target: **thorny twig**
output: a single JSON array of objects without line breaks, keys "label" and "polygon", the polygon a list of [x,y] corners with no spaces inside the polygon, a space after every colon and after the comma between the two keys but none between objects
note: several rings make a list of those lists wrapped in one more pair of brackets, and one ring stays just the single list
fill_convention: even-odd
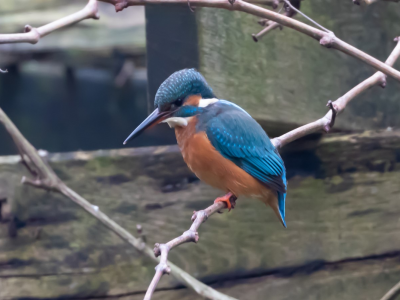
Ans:
[{"label": "thorny twig", "polygon": [[[147,290],[144,300],[150,300],[156,288],[159,281],[164,274],[170,274],[170,268],[167,261],[169,252],[172,249],[180,245],[185,243],[192,242],[197,243],[199,239],[198,230],[201,224],[207,220],[210,216],[219,211],[226,208],[226,204],[221,202],[217,202],[205,209],[200,211],[193,211],[192,222],[193,222],[190,228],[181,235],[177,237],[165,244],[155,244],[154,251],[153,249],[155,257],[161,256],[159,264],[155,267],[156,271],[152,281]],[[229,199],[233,208],[235,205],[236,197],[233,196]]]},{"label": "thorny twig", "polygon": [[[368,89],[376,85],[380,85],[383,89],[386,85],[386,76],[381,72],[377,72],[370,77],[359,84],[344,95],[333,102],[331,101],[327,103],[330,108],[330,110],[325,116],[320,119],[295,129],[279,137],[272,139],[272,142],[276,148],[280,148],[291,142],[304,136],[322,130],[329,131],[334,125],[336,115],[342,112],[350,101]],[[398,37],[393,40],[398,43],[386,61],[386,65],[392,66],[400,56],[400,38]]]}]

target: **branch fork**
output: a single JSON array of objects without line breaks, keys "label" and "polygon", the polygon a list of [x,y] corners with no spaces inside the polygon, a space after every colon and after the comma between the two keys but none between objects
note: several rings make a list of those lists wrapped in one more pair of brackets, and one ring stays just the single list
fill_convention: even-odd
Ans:
[{"label": "branch fork", "polygon": [[[278,23],[285,27],[289,27],[318,41],[322,40],[321,44],[329,48],[335,49],[360,60],[376,69],[390,76],[400,82],[400,71],[397,70],[349,44],[336,37],[329,31],[311,19],[308,19],[322,29],[320,29],[309,25],[289,17],[250,3],[242,0],[237,0],[232,4],[225,0],[191,0],[191,4],[196,7],[209,7],[223,9],[233,11],[239,11],[262,18],[264,18]],[[115,5],[116,10],[119,11],[129,6],[156,5],[171,5],[176,4],[187,5],[187,0],[97,0],[107,2]]]},{"label": "branch fork", "polygon": [[21,43],[25,42],[27,43],[36,44],[43,37],[58,29],[68,26],[86,19],[99,19],[98,5],[97,0],[89,0],[86,6],[81,10],[75,13],[55,21],[37,28],[27,25],[24,28],[24,33],[10,34],[0,34],[0,44],[11,43]]},{"label": "branch fork", "polygon": [[23,176],[20,183],[30,185],[34,187],[40,188],[49,191],[58,191],[58,182],[54,182],[46,178],[42,179],[41,180],[38,176],[33,179]]},{"label": "branch fork", "polygon": [[320,44],[321,45],[327,48],[332,48],[336,38],[335,34],[332,32],[325,32],[319,42]]},{"label": "branch fork", "polygon": [[[156,243],[153,250],[155,257],[160,257],[159,263],[155,269],[156,271],[152,281],[151,282],[146,293],[144,300],[150,300],[162,276],[170,273],[170,268],[168,265],[168,255],[171,250],[176,247],[180,245],[185,243],[192,242],[197,243],[199,239],[198,229],[202,223],[204,223],[213,213],[219,212],[223,209],[228,209],[226,203],[222,202],[216,202],[207,208],[203,210],[198,211],[194,211],[191,219],[192,223],[191,227],[181,235],[173,239],[166,244],[162,244]],[[235,196],[231,196],[230,200],[232,207],[234,207],[237,199]]]},{"label": "branch fork", "polygon": [[[136,238],[126,230],[120,226],[100,210],[98,206],[93,205],[67,186],[58,177],[51,168],[45,161],[43,155],[46,153],[42,150],[37,151],[26,139],[8,117],[0,108],[0,123],[3,124],[15,143],[21,156],[21,161],[30,173],[34,179],[23,176],[22,183],[43,189],[58,192],[77,204],[125,241],[151,259],[156,260],[152,249],[145,244],[145,237],[142,232],[143,228],[140,225],[136,227],[140,237]],[[161,258],[165,263],[156,268],[160,277],[164,274],[171,273],[178,281],[209,299],[222,300],[237,300],[224,294],[223,294],[204,284],[193,277],[172,263],[168,263],[166,259],[169,251],[168,246],[160,245]],[[196,235],[189,230],[184,236],[184,239],[197,241]],[[224,202],[217,205],[212,205],[213,209],[211,213],[207,211],[207,215],[213,214],[214,209],[221,209],[225,206]],[[194,223],[199,225],[201,224],[200,219]],[[193,232],[197,232],[196,228]]]},{"label": "branch fork", "polygon": [[[38,152],[22,135],[0,108],[0,123],[3,123],[15,142],[21,154],[22,162],[36,179],[30,179],[23,176],[22,182],[33,186],[59,192],[72,200],[118,235],[137,249],[152,258],[160,256],[155,275],[146,293],[145,300],[150,300],[161,277],[165,274],[171,273],[184,284],[190,287],[200,294],[210,299],[234,299],[218,292],[198,281],[173,264],[167,262],[169,251],[183,243],[192,242],[197,243],[199,239],[198,228],[213,214],[228,207],[224,202],[217,202],[203,210],[193,213],[191,227],[180,236],[164,244],[156,244],[153,250],[146,246],[142,239],[137,239],[128,232],[106,216],[98,207],[91,204],[64,184],[40,156]],[[400,55],[400,48],[399,43],[388,59],[385,64],[335,37],[334,33],[317,24],[323,31],[293,19],[287,15],[279,14],[241,0],[190,0],[193,5],[240,11],[270,20],[268,26],[285,26],[290,27],[319,41],[321,45],[330,48],[334,48],[359,59],[379,70],[373,75],[334,102],[329,101],[327,106],[331,109],[325,116],[318,120],[300,127],[272,140],[275,147],[279,148],[292,141],[314,132],[322,130],[330,131],[334,125],[337,114],[341,112],[351,100],[369,88],[379,84],[383,87],[386,85],[386,73],[400,81],[400,72],[391,67]],[[89,18],[98,19],[97,0],[89,0],[85,8],[71,15],[38,28],[27,25],[23,34],[0,34],[0,44],[26,42],[34,44],[38,42],[40,38],[58,29]],[[188,0],[98,0],[110,3],[115,5],[116,11],[120,11],[129,6],[153,4],[184,4]],[[367,0],[372,3],[378,0]],[[287,0],[283,1],[291,7]],[[293,11],[289,9],[286,13]],[[395,41],[399,42],[398,37]],[[237,199],[231,199],[233,202]]]},{"label": "branch fork", "polygon": [[324,131],[327,133],[332,129],[335,123],[335,120],[338,112],[338,108],[336,104],[330,100],[329,100],[326,106],[330,108],[331,112],[331,116],[329,124],[326,124],[324,127]]},{"label": "branch fork", "polygon": [[[147,290],[145,295],[144,300],[150,300],[161,278],[165,274],[171,274],[171,269],[168,264],[168,257],[169,251],[175,247],[179,246],[181,244],[189,242],[193,242],[197,243],[199,239],[199,235],[197,229],[201,223],[205,221],[207,217],[206,212],[201,214],[202,217],[191,219],[199,221],[193,223],[189,230],[185,231],[182,235],[172,240],[165,244],[156,243],[153,250],[155,257],[161,256],[158,264],[155,268],[155,274]],[[195,211],[193,216],[198,216]],[[222,205],[226,206],[225,204]]]},{"label": "branch fork", "polygon": [[[260,32],[256,34],[252,34],[252,37],[255,42],[257,42],[270,31],[275,30],[273,29],[279,28],[280,30],[284,29],[282,25],[276,22],[272,21],[268,19],[260,19],[258,22],[259,25],[266,27],[260,31]],[[291,18],[296,14],[296,11],[294,10],[289,6],[285,3],[284,2],[285,10],[284,15]],[[273,9],[277,8],[280,2],[279,0],[275,0],[272,5]]]},{"label": "branch fork", "polygon": [[[337,114],[342,112],[350,101],[372,87],[377,85],[386,86],[386,75],[378,71],[367,79],[365,80],[349,91],[344,95],[333,102],[329,100],[327,105],[331,110],[323,117],[315,121],[295,129],[281,136],[271,140],[274,146],[278,149],[295,140],[315,132],[322,131],[329,132],[334,125]],[[400,38],[396,37],[394,40],[397,44],[395,48],[385,62],[388,66],[392,66],[400,56]]]}]

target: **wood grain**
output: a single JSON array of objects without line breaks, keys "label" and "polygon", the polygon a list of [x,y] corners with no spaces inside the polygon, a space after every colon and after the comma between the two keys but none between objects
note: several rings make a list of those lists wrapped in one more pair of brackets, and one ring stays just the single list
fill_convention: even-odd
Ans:
[{"label": "wood grain", "polygon": [[[399,132],[371,133],[357,135],[330,135],[317,142],[315,151],[318,155],[320,169],[342,163],[341,156],[334,156],[328,149],[340,149],[340,153],[347,153],[347,161],[353,159],[354,169],[345,169],[320,177],[296,175],[289,180],[287,212],[288,229],[284,229],[270,210],[257,200],[239,199],[236,207],[232,212],[214,216],[200,229],[200,243],[184,245],[170,253],[170,260],[204,282],[226,282],[234,297],[242,298],[244,289],[256,299],[262,293],[278,293],[277,286],[281,286],[282,299],[293,297],[294,292],[286,287],[287,279],[271,279],[268,290],[245,280],[243,284],[230,280],[267,274],[273,270],[307,265],[311,262],[330,262],[391,253],[400,249],[400,206],[398,201],[400,168],[398,156],[382,156],[382,150],[399,153]],[[0,190],[12,208],[13,219],[0,222],[0,295],[2,299],[16,299],[26,297],[48,298],[65,297],[109,296],[145,291],[154,271],[154,263],[123,243],[94,219],[62,196],[20,185],[19,180],[25,172],[14,157],[0,157]],[[135,234],[137,223],[142,225],[149,244],[168,241],[189,227],[192,211],[207,207],[221,193],[199,182],[184,164],[177,147],[166,147],[71,153],[50,155],[49,162],[62,180],[121,225]],[[297,293],[310,293],[316,298],[323,288],[332,289],[332,293],[347,290],[345,275],[326,275],[327,287],[322,286],[324,276],[320,278],[321,286],[314,289],[314,277],[303,276],[295,285],[307,285]],[[391,279],[387,282],[378,271],[352,274],[343,272],[361,284],[354,284],[354,294],[366,288],[362,281],[377,280],[380,290],[393,283],[399,271],[395,268],[388,271]],[[371,157],[390,160],[393,167],[381,169],[367,168]],[[175,288],[177,284],[172,277],[164,277],[159,288]],[[358,150],[367,147],[370,151],[355,152],[353,140],[357,140]],[[16,229],[16,238],[9,237],[10,227]],[[292,151],[300,160],[304,153]],[[371,291],[377,287],[369,286]]]},{"label": "wood grain", "polygon": [[[251,35],[261,30],[254,17],[238,12],[223,11],[210,8],[204,8],[197,11],[200,60],[200,70],[218,97],[231,101],[241,106],[258,120],[268,124],[267,132],[272,135],[279,135],[287,132],[288,120],[297,127],[318,119],[327,112],[326,105],[328,100],[335,100],[374,73],[355,59],[316,46],[307,38],[290,29],[272,32],[258,43],[254,43]],[[323,0],[309,2],[302,2],[301,11],[322,25],[335,32],[338,37],[381,60],[385,60],[395,46],[393,39],[398,35],[400,24],[395,22],[400,16],[399,10],[395,12],[390,5],[379,5],[367,10],[361,10],[356,6],[345,1],[329,3]],[[397,95],[398,85],[394,82],[384,90],[378,87],[372,89],[359,98],[354,100],[340,117],[335,125],[336,129],[351,130],[383,129],[389,126],[399,126]],[[296,19],[305,21],[299,14]],[[379,19],[380,14],[388,17]]]}]

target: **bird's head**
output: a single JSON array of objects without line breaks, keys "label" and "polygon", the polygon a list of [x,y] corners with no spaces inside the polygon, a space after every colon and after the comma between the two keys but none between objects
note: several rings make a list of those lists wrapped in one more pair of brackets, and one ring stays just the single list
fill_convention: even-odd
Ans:
[{"label": "bird's head", "polygon": [[214,101],[215,96],[203,76],[196,69],[183,69],[172,74],[162,83],[157,92],[155,98],[155,109],[129,136],[124,142],[125,145],[131,139],[139,135],[146,129],[162,122],[167,122],[172,127],[179,126],[183,126],[188,123],[186,118],[191,117],[201,112],[201,108]]}]

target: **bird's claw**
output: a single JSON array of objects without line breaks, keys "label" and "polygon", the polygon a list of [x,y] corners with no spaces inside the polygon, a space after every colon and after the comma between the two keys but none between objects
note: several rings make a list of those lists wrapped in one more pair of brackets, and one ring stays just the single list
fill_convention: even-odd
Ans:
[{"label": "bird's claw", "polygon": [[[236,202],[237,197],[231,193],[230,192],[225,195],[221,197],[218,197],[214,202],[214,203],[223,202],[225,203],[227,208],[228,208],[228,211],[235,208]],[[217,211],[220,213],[222,213],[223,212]]]},{"label": "bird's claw", "polygon": [[235,0],[228,0],[228,1],[232,6],[235,2]]}]

